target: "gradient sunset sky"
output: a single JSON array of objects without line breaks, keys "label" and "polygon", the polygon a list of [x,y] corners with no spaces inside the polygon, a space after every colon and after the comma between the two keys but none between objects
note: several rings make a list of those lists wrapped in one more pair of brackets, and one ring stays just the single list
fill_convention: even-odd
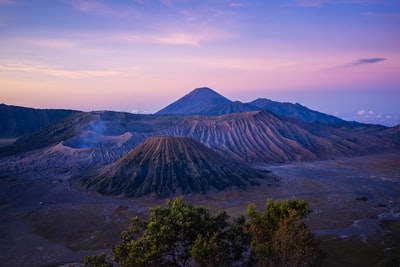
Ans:
[{"label": "gradient sunset sky", "polygon": [[298,102],[312,109],[347,118],[353,115],[392,119],[392,124],[400,123],[400,0],[254,0],[243,1],[215,0],[116,0],[112,1],[46,0],[0,0],[0,103],[40,108],[65,108],[83,110],[116,110],[132,112],[153,113],[198,87],[208,86],[230,99],[245,102],[260,98],[267,98],[278,101]]}]

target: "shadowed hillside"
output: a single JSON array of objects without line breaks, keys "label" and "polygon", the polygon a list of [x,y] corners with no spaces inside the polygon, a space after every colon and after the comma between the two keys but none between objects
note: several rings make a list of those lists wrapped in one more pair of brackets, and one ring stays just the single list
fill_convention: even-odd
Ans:
[{"label": "shadowed hillside", "polygon": [[97,119],[99,117],[92,113],[82,113],[84,112],[72,115],[68,117],[64,120],[60,122],[42,128],[37,131],[19,138],[12,146],[5,147],[0,149],[0,156],[5,156],[33,150],[56,144],[80,134],[85,126],[86,126]]},{"label": "shadowed hillside", "polygon": [[296,104],[288,103],[283,103],[263,98],[259,98],[249,103],[253,106],[257,107],[262,110],[266,110],[278,115],[280,115],[293,118],[307,122],[315,122],[327,124],[343,123],[345,121],[341,119],[334,116],[325,114],[317,111],[311,110],[308,108],[297,103]]},{"label": "shadowed hillside", "polygon": [[257,179],[263,179],[267,177],[267,173],[259,172],[223,158],[202,144],[190,138],[184,137],[154,137],[148,139],[116,162],[88,174],[83,177],[74,178],[73,184],[102,194],[123,195],[138,197],[146,195],[155,195],[159,197],[166,197],[175,195],[195,193],[204,193],[215,188],[219,191],[233,187],[243,188],[249,185],[258,185]]},{"label": "shadowed hillside", "polygon": [[235,113],[240,113],[254,111],[260,110],[259,108],[250,104],[246,104],[239,101],[235,101],[233,102],[225,103],[216,105],[209,107],[206,108],[201,111],[201,114],[206,115],[221,115]]},{"label": "shadowed hillside", "polygon": [[399,125],[389,128],[384,131],[381,132],[381,136],[389,140],[395,144],[397,148],[400,148],[400,123]]},{"label": "shadowed hillside", "polygon": [[19,137],[26,134],[31,133],[53,123],[58,122],[73,114],[77,113],[80,111],[57,109],[38,109],[15,106],[0,104],[0,138],[6,138]]}]

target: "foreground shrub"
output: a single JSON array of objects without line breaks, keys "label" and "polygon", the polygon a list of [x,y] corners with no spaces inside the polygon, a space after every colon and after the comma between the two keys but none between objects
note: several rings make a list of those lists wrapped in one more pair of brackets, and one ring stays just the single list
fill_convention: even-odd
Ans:
[{"label": "foreground shrub", "polygon": [[297,200],[274,201],[268,200],[263,213],[257,212],[255,204],[250,204],[248,208],[248,220],[243,216],[231,221],[225,211],[213,216],[206,208],[192,206],[184,202],[179,197],[171,201],[167,201],[165,209],[158,206],[150,209],[149,221],[145,221],[138,218],[133,218],[128,230],[121,233],[121,242],[111,248],[110,254],[85,257],[85,266],[111,266],[115,264],[121,266],[218,266],[316,266],[321,264],[322,254],[316,244],[313,236],[301,219],[310,213],[310,207],[306,202]]}]

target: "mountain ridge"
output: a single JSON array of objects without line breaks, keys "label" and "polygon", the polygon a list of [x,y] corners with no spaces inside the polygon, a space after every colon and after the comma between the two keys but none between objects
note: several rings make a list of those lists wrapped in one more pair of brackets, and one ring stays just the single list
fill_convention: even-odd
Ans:
[{"label": "mountain ridge", "polygon": [[285,116],[297,119],[308,122],[314,122],[328,124],[333,124],[346,122],[344,120],[337,117],[320,112],[310,109],[298,103],[293,104],[288,102],[279,102],[264,98],[259,98],[255,100],[248,103],[263,110],[266,110],[276,114]]},{"label": "mountain ridge", "polygon": [[[114,155],[121,145],[133,148],[139,144],[145,139],[154,136],[184,136],[192,138],[223,155],[242,162],[273,162],[304,161],[330,159],[341,156],[352,156],[378,152],[382,150],[393,149],[397,136],[396,131],[388,131],[387,127],[378,127],[374,125],[366,125],[358,124],[354,126],[346,125],[342,127],[317,123],[310,123],[277,115],[268,111],[257,111],[217,115],[143,115],[105,111],[99,112],[80,113],[63,122],[48,127],[19,139],[12,146],[0,148],[0,156],[7,156],[62,143],[73,148],[109,149],[113,150]],[[120,136],[129,133],[131,138],[116,143],[110,139],[114,136]],[[98,137],[92,137],[91,130]]]},{"label": "mountain ridge", "polygon": [[40,129],[51,124],[61,121],[69,116],[81,112],[76,110],[62,109],[39,109],[12,105],[0,104],[0,138],[13,138],[22,136]]},{"label": "mountain ridge", "polygon": [[[196,107],[204,112],[218,112],[218,115],[191,114],[135,114],[123,112],[105,111],[80,112],[21,137],[10,146],[0,148],[0,172],[10,177],[20,177],[25,175],[53,177],[59,175],[65,177],[77,188],[106,194],[137,197],[152,195],[163,197],[182,194],[193,194],[224,190],[231,187],[240,188],[256,184],[259,174],[247,166],[263,164],[324,160],[397,151],[400,149],[400,125],[392,128],[381,126],[347,122],[335,122],[323,123],[319,120],[311,122],[258,109],[252,105],[222,98],[208,89],[196,90],[189,101],[194,101],[205,91],[210,93],[211,99],[215,97],[222,103],[206,106],[202,104]],[[305,114],[311,115],[309,109],[298,104],[296,108],[304,110]],[[161,146],[162,139],[168,143]]]},{"label": "mountain ridge", "polygon": [[[135,114],[123,112],[105,111],[81,112],[70,117],[61,122],[50,125],[15,141],[11,146],[0,148],[0,156],[4,157],[62,143],[75,149],[85,148],[100,151],[112,151],[112,159],[122,155],[128,150],[135,147],[147,138],[160,135],[171,136],[185,136],[195,139],[220,154],[242,162],[273,162],[304,161],[329,159],[341,156],[353,156],[391,149],[399,143],[397,131],[389,131],[387,127],[342,121],[336,122],[335,117],[310,110],[299,104],[282,103],[277,106],[300,109],[310,118],[311,122],[288,116],[281,115],[265,110],[259,110],[253,105],[229,100],[209,88],[197,88],[182,98],[191,100],[184,103],[183,108],[189,108],[185,105],[192,101],[196,101],[205,94],[209,96],[205,101],[206,107],[201,103],[196,107],[203,110],[211,110],[218,115],[190,114]],[[131,137],[122,141],[114,142],[112,136],[121,136],[127,133]],[[275,105],[275,101],[259,99],[256,104],[260,105],[265,102],[271,106]],[[322,117],[326,118],[324,122],[314,119]],[[216,100],[220,104],[211,104],[210,100]]]},{"label": "mountain ridge", "polygon": [[[322,123],[332,125],[338,128],[342,128],[362,130],[364,124],[352,121],[353,122],[346,121],[331,115],[312,110],[297,103],[278,102],[264,98],[259,98],[251,102],[245,103],[238,101],[232,101],[221,95],[208,87],[202,87],[193,90],[181,98],[157,112],[153,114],[148,114],[147,120],[153,115],[168,115],[176,117],[190,115],[220,115],[265,110],[270,111],[278,115],[308,122]],[[82,111],[58,109],[37,109],[14,106],[9,106],[4,104],[0,104],[0,138],[15,138],[32,133],[50,125],[61,121],[70,115],[82,112]],[[33,114],[34,119],[31,120],[32,116],[18,115],[18,112],[10,112],[10,110],[21,110],[28,111]],[[114,112],[121,114],[117,120],[125,119],[123,114],[127,114],[127,112]],[[54,116],[42,115],[41,114],[59,114],[53,119],[48,118]],[[152,131],[153,126],[144,123],[150,127],[142,131]],[[376,125],[377,128],[385,129],[388,127]],[[34,118],[39,117],[39,119]]]},{"label": "mountain ridge", "polygon": [[345,123],[345,121],[337,117],[316,111],[310,109],[297,103],[279,102],[264,98],[259,98],[251,102],[245,103],[238,101],[232,101],[226,98],[215,91],[207,87],[197,88],[154,114],[175,114],[198,115],[218,115],[247,112],[261,110],[266,110],[279,115],[293,118],[308,122],[315,122],[329,124]]},{"label": "mountain ridge", "polygon": [[286,119],[268,111],[256,111],[247,113],[227,114],[217,116],[206,116],[188,117],[181,121],[173,127],[161,131],[162,135],[183,136],[188,136],[222,152],[226,155],[240,161],[249,162],[273,162],[306,161],[321,159],[330,159],[340,156],[351,156],[379,151],[381,149],[393,147],[390,143],[371,134],[352,133],[351,131],[338,129],[325,124],[309,123],[291,119]]}]

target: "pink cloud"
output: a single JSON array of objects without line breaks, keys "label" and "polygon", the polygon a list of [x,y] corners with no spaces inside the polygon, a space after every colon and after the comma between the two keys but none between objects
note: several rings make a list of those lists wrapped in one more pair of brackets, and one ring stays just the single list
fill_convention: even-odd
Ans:
[{"label": "pink cloud", "polygon": [[207,30],[189,31],[182,30],[178,30],[155,33],[131,33],[127,32],[115,33],[107,34],[106,38],[110,40],[126,42],[131,43],[145,43],[167,45],[184,45],[195,46],[200,45],[207,42],[229,40],[236,38],[233,35],[220,31],[212,29]]},{"label": "pink cloud", "polygon": [[244,4],[239,2],[232,2],[228,5],[231,7],[244,7]]},{"label": "pink cloud", "polygon": [[28,42],[34,45],[43,47],[56,48],[68,48],[75,47],[78,45],[74,42],[69,40],[57,39],[31,39],[33,40],[28,40]]},{"label": "pink cloud", "polygon": [[94,69],[75,69],[57,68],[44,65],[24,64],[7,64],[3,65],[0,65],[0,70],[4,72],[15,73],[35,73],[50,76],[55,76],[62,77],[70,79],[75,79],[91,77],[106,77],[115,76],[120,74],[120,72],[116,70]]},{"label": "pink cloud", "polygon": [[373,2],[370,0],[297,0],[295,4],[295,6],[304,7],[320,7],[327,4],[332,4],[330,5],[339,4],[357,4],[368,3]]},{"label": "pink cloud", "polygon": [[153,36],[152,38],[155,43],[165,44],[176,45],[198,45],[203,42],[211,40],[214,37],[206,34],[186,33],[173,33],[171,34],[161,35],[157,36]]}]

